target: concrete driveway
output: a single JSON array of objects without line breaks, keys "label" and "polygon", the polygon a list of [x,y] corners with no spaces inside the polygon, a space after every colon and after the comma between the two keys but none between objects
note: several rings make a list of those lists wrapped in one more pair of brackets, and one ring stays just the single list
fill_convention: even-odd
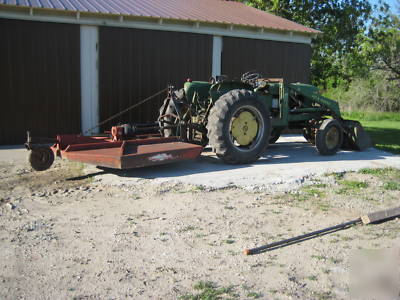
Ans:
[{"label": "concrete driveway", "polygon": [[320,156],[313,145],[306,143],[302,136],[282,136],[276,144],[270,146],[262,158],[254,164],[246,165],[226,165],[210,152],[206,152],[196,161],[134,170],[119,173],[119,179],[125,183],[140,178],[154,179],[160,183],[171,180],[212,188],[222,188],[233,186],[252,189],[271,190],[288,190],[298,186],[311,177],[331,172],[355,171],[364,168],[395,167],[400,168],[400,156],[395,155],[372,148],[362,152],[342,151],[334,156]]},{"label": "concrete driveway", "polygon": [[[356,171],[362,168],[372,168],[393,167],[400,168],[400,156],[389,153],[372,148],[362,152],[342,151],[333,156],[320,156],[313,145],[307,144],[302,136],[288,135],[280,138],[276,144],[270,146],[260,160],[250,165],[226,165],[211,152],[206,150],[198,160],[192,161],[131,170],[127,171],[104,172],[89,166],[85,169],[89,174],[93,174],[98,180],[113,184],[133,184],[145,180],[151,180],[157,183],[171,181],[203,186],[207,188],[224,188],[234,186],[255,190],[283,191],[293,189],[316,176],[332,172]],[[26,150],[20,146],[2,146],[0,150],[0,162],[17,164],[20,168],[29,168],[26,162]]]},{"label": "concrete driveway", "polygon": [[[276,144],[270,146],[262,158],[254,164],[246,165],[226,165],[216,157],[213,153],[206,150],[200,158],[194,161],[129,170],[130,171],[104,172],[89,166],[86,171],[94,175],[97,180],[119,185],[124,184],[128,185],[137,183],[143,180],[151,180],[155,183],[161,183],[171,181],[196,185],[208,188],[224,188],[234,186],[254,190],[283,191],[293,189],[315,176],[321,175],[332,172],[355,171],[364,168],[400,167],[400,156],[395,155],[372,148],[362,152],[342,151],[333,156],[320,156],[314,147],[306,142],[302,136],[288,135],[280,138]],[[13,147],[1,147],[0,156],[0,161],[7,162],[13,161],[22,167],[26,160],[26,150],[21,147],[11,146]]]}]

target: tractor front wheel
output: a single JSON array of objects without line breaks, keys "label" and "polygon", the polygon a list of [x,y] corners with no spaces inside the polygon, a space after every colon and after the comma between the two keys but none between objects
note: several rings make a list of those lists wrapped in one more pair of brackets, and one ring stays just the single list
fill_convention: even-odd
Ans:
[{"label": "tractor front wheel", "polygon": [[209,143],[217,156],[227,163],[234,164],[250,163],[258,160],[265,150],[268,144],[271,128],[271,123],[269,110],[261,101],[257,100],[257,96],[254,92],[247,90],[232,90],[219,98],[215,103],[210,112],[207,127]]},{"label": "tractor front wheel", "polygon": [[343,131],[342,127],[338,121],[334,119],[325,119],[317,131],[315,142],[316,147],[318,151],[321,155],[333,155],[341,148],[343,141]]}]

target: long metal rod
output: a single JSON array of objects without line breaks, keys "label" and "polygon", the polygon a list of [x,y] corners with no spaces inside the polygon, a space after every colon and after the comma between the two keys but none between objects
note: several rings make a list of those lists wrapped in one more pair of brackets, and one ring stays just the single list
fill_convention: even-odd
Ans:
[{"label": "long metal rod", "polygon": [[84,134],[85,134],[92,131],[92,130],[97,128],[115,118],[127,112],[128,111],[133,109],[156,97],[164,92],[168,90],[168,88],[165,88],[152,95],[141,101],[119,112],[106,119],[99,123],[95,126],[85,131]]},{"label": "long metal rod", "polygon": [[243,250],[246,255],[250,255],[259,253],[267,251],[269,249],[275,248],[296,242],[304,240],[320,235],[347,228],[347,227],[355,225],[362,222],[360,217],[358,219],[350,221],[330,227],[320,230],[315,231],[305,234],[294,237],[269,244],[268,244],[255,248]]}]

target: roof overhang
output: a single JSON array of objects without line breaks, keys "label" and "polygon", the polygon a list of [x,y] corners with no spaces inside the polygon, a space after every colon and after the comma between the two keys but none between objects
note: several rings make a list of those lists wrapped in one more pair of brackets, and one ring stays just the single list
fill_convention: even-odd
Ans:
[{"label": "roof overhang", "polygon": [[152,17],[142,17],[129,15],[113,14],[60,10],[9,5],[0,4],[0,18],[4,18],[35,21],[77,24],[99,26],[106,26],[167,31],[184,32],[222,36],[246,38],[264,40],[269,40],[296,43],[311,44],[313,38],[316,38],[317,33],[309,33],[293,31],[288,31],[265,28],[246,26],[242,26],[225,23],[215,23],[195,21],[187,21],[172,19],[167,19]]}]

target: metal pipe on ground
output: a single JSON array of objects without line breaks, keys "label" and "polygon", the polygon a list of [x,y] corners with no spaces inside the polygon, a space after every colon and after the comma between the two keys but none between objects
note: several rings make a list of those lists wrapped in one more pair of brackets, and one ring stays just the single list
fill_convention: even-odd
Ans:
[{"label": "metal pipe on ground", "polygon": [[400,206],[364,215],[357,219],[326,228],[301,235],[287,239],[275,242],[258,247],[250,249],[245,249],[243,254],[248,255],[259,254],[265,252],[274,250],[279,248],[288,246],[297,243],[305,241],[309,239],[328,234],[341,230],[349,228],[355,225],[361,224],[361,223],[365,225],[384,222],[395,218],[400,216]]}]

